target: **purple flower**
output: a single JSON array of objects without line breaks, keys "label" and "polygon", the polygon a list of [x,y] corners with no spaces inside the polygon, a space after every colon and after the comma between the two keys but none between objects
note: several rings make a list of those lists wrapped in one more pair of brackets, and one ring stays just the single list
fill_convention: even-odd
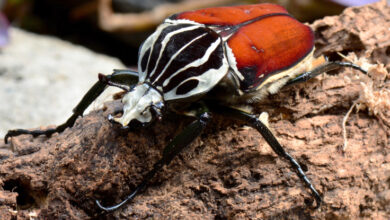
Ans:
[{"label": "purple flower", "polygon": [[9,35],[8,31],[9,27],[9,23],[6,17],[0,11],[0,48],[5,46],[9,41]]},{"label": "purple flower", "polygon": [[380,0],[332,0],[332,1],[341,5],[348,6],[361,6],[366,4],[375,3],[373,2],[377,2]]}]

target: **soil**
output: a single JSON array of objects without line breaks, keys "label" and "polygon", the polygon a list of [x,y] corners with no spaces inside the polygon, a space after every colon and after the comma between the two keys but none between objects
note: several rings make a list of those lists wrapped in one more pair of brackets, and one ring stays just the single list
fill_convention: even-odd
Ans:
[{"label": "soil", "polygon": [[[115,204],[131,192],[161,155],[164,147],[187,124],[191,122],[191,118],[170,115],[149,127],[137,129],[129,132],[111,124],[107,119],[108,115],[122,106],[119,101],[107,103],[105,107],[78,119],[74,126],[49,138],[43,137],[33,138],[28,135],[12,138],[10,144],[0,144],[0,219],[87,219],[91,218],[114,219],[275,219],[355,219],[359,218],[390,219],[390,77],[388,73],[390,66],[390,7],[383,1],[372,5],[346,9],[340,16],[328,17],[310,24],[316,32],[316,52],[340,60],[337,51],[347,55],[353,62],[369,69],[369,75],[347,68],[328,73],[302,84],[285,88],[262,103],[255,106],[256,113],[267,111],[270,115],[270,127],[288,152],[295,157],[325,201],[319,209],[311,209],[313,198],[286,161],[278,157],[255,129],[215,114],[211,122],[202,135],[151,181],[150,187],[121,209],[110,213],[102,213],[93,202],[98,199],[107,205]],[[371,67],[368,63],[379,64]]]}]

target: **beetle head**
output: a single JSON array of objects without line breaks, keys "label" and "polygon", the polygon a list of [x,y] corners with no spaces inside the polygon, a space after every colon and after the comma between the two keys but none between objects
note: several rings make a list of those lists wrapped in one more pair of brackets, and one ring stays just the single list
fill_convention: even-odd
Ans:
[{"label": "beetle head", "polygon": [[164,102],[163,98],[159,92],[155,89],[146,83],[142,83],[137,85],[122,98],[122,102],[124,103],[123,111],[123,115],[117,118],[115,117],[111,119],[119,123],[126,128],[131,121],[135,119],[144,124],[145,123],[151,122],[154,117],[161,119],[162,114],[162,110],[164,106]]}]

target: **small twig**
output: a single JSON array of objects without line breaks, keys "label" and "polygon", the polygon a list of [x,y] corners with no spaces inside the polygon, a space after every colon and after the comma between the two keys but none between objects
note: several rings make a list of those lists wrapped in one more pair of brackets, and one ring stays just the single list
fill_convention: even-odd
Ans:
[{"label": "small twig", "polygon": [[344,153],[346,149],[348,144],[348,141],[346,129],[346,123],[353,109],[356,105],[356,101],[350,108],[345,116],[344,116],[342,124],[343,135],[344,143],[342,150]]}]

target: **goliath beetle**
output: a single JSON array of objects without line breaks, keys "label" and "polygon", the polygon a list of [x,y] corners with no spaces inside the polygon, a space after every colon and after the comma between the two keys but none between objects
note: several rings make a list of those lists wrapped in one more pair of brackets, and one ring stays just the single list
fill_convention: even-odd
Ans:
[{"label": "goliath beetle", "polygon": [[306,175],[297,161],[284,150],[265,123],[252,113],[241,110],[236,107],[257,102],[270,94],[276,93],[284,86],[306,81],[324,72],[342,67],[351,67],[365,73],[361,67],[349,62],[330,62],[322,56],[317,58],[313,56],[314,46],[314,34],[309,27],[297,21],[281,6],[270,4],[252,5],[211,8],[179,13],[167,18],[143,44],[139,49],[138,72],[130,70],[116,70],[110,75],[99,74],[99,79],[87,93],[73,111],[73,115],[63,124],[53,129],[31,131],[22,129],[10,130],[5,137],[5,143],[11,137],[25,134],[50,136],[56,132],[61,132],[74,124],[78,116],[82,115],[85,109],[109,86],[119,87],[125,91],[122,101],[124,105],[122,117],[109,116],[109,120],[127,127],[132,121],[137,121],[144,125],[148,125],[155,119],[159,119],[169,110],[177,113],[194,112],[197,119],[189,125],[164,148],[163,156],[145,176],[142,182],[119,204],[106,208],[96,199],[96,204],[105,211],[111,211],[120,207],[147,187],[149,181],[163,166],[167,164],[199,135],[208,123],[212,112],[228,116],[245,122],[259,131],[277,155],[287,160],[301,179],[310,190],[316,201],[316,208],[321,205],[321,197]]}]

